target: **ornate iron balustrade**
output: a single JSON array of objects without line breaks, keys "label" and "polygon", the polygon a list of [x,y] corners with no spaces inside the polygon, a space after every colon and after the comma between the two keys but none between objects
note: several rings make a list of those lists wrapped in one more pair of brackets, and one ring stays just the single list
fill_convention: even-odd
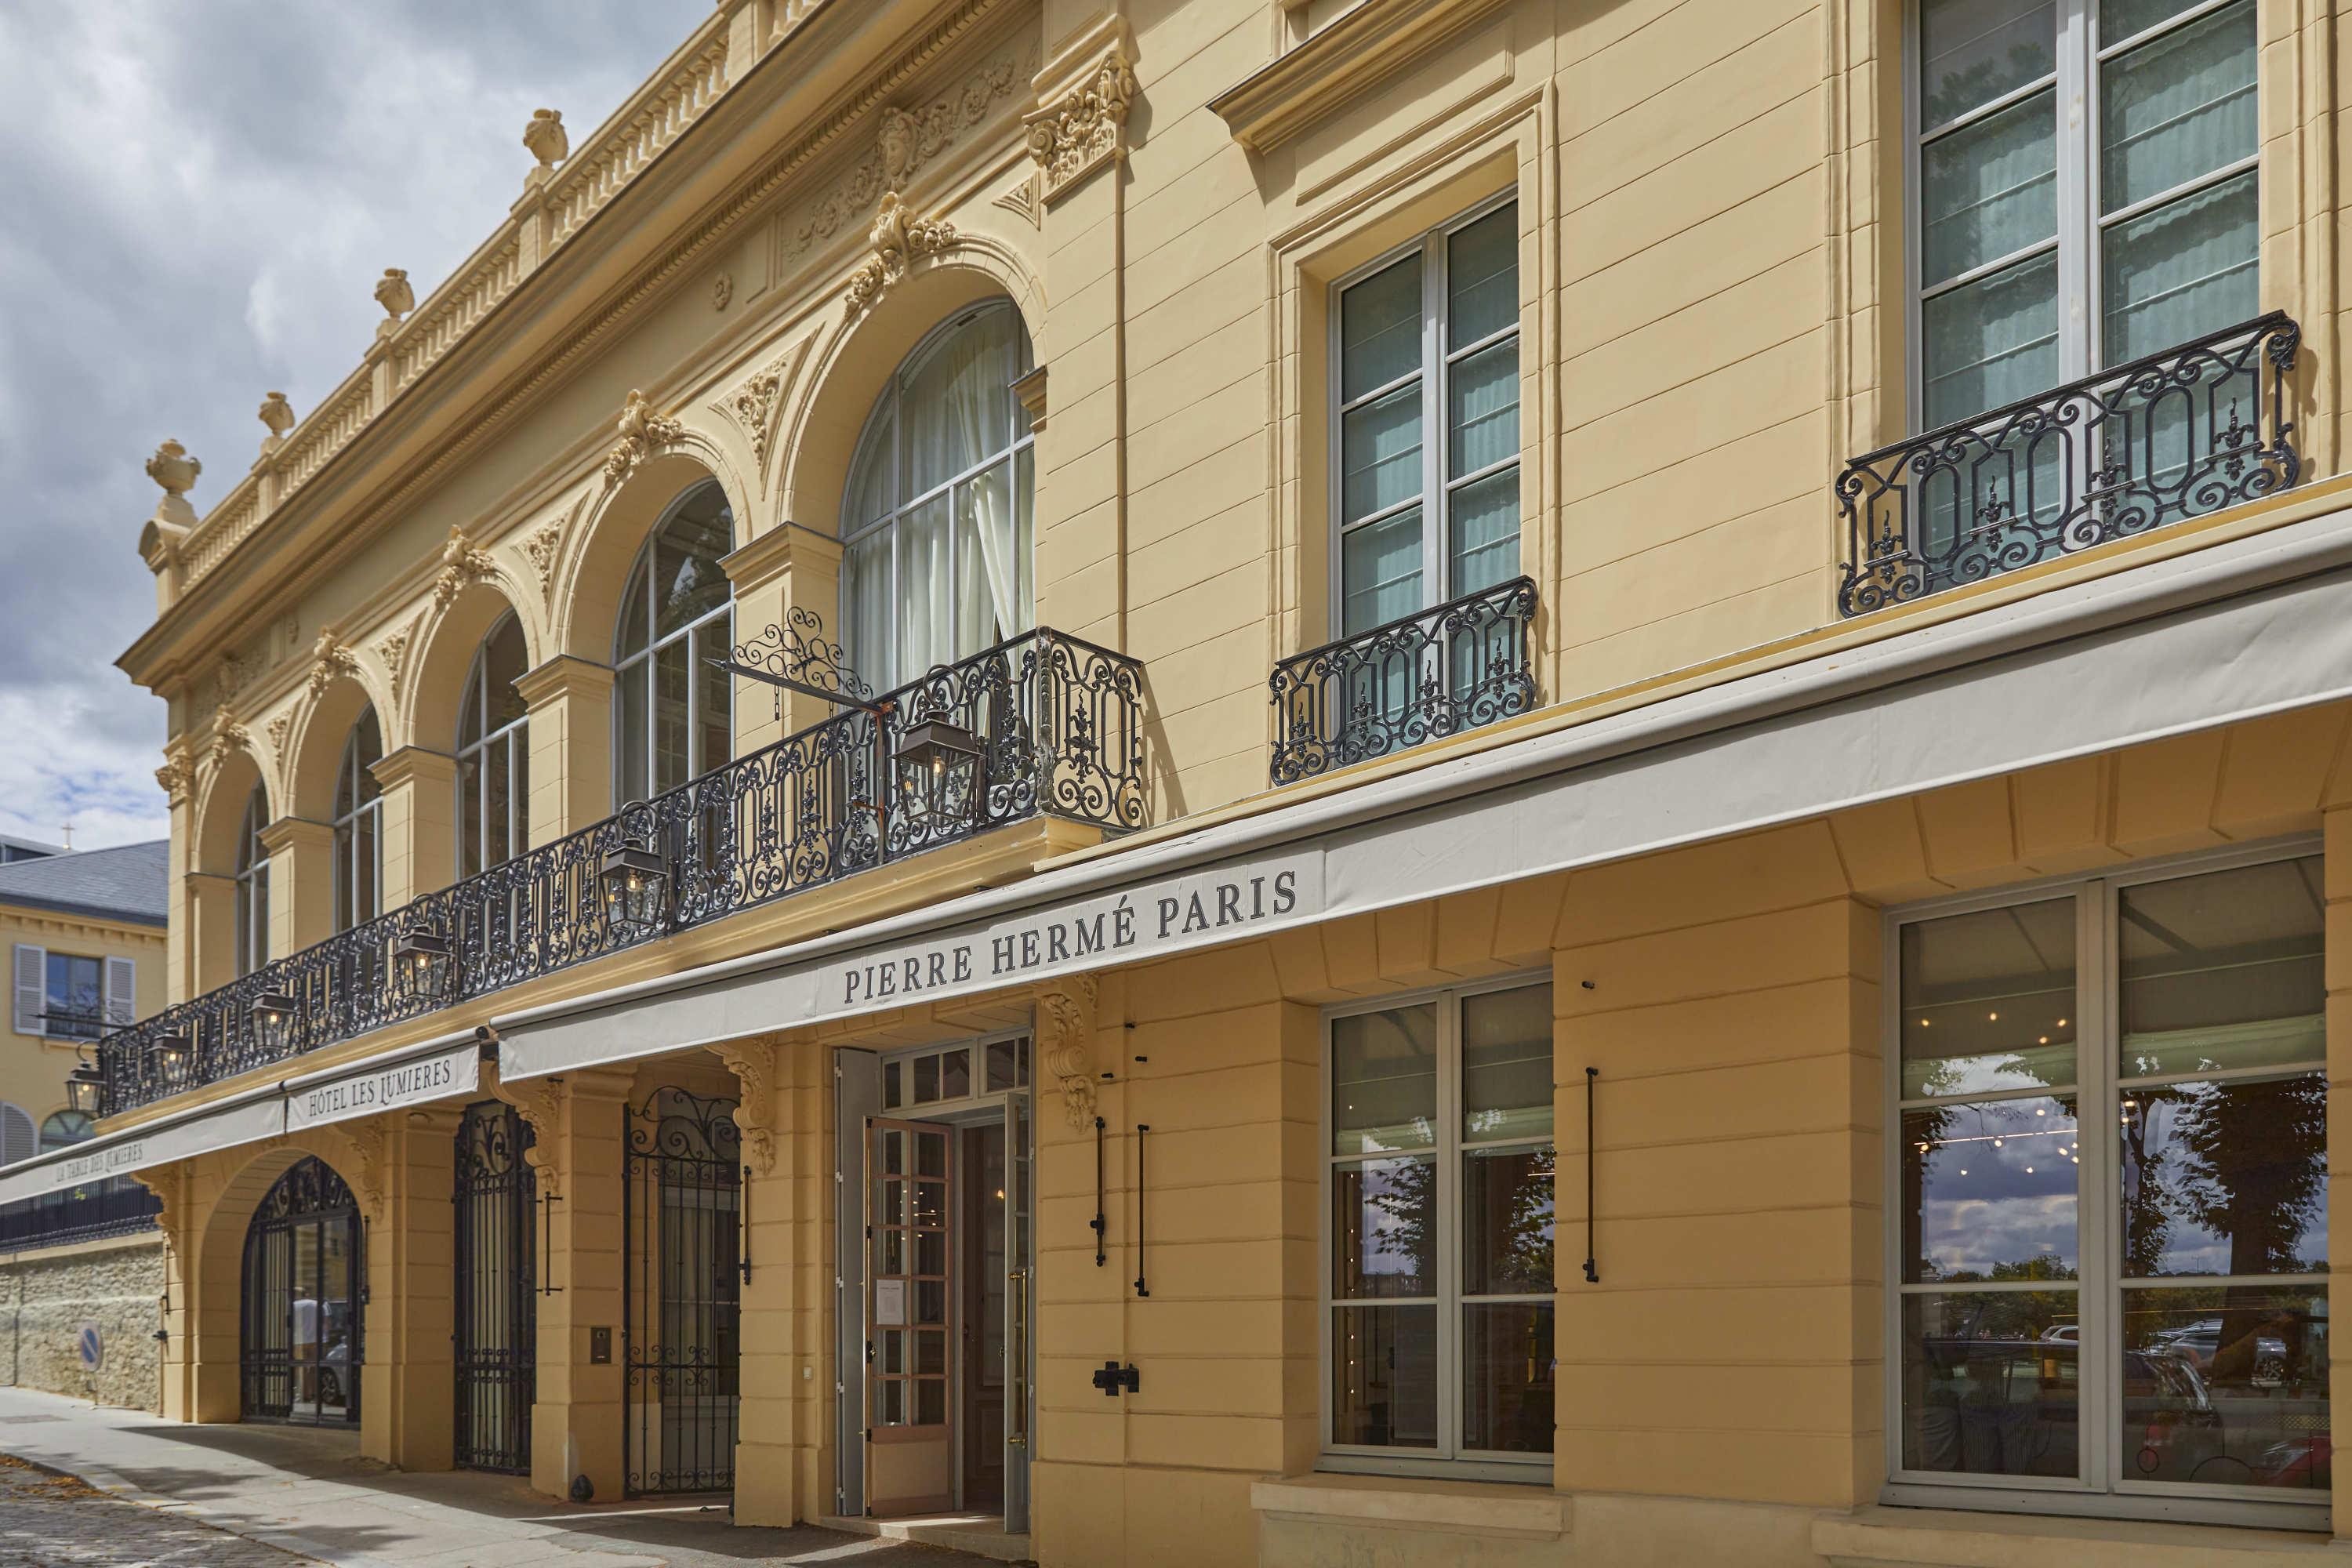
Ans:
[{"label": "ornate iron balustrade", "polygon": [[[1125,832],[1146,822],[1141,669],[1135,660],[1058,632],[1041,629],[1017,637],[883,695],[877,712],[847,710],[662,795],[310,947],[110,1036],[98,1047],[108,1112],[120,1112],[963,838],[1043,814]],[[662,915],[650,926],[614,921],[597,876],[607,854],[625,846],[653,848],[667,865]],[[904,755],[924,726],[951,726],[971,746],[919,764]],[[397,959],[404,940],[420,933],[447,945],[441,972]],[[272,1029],[255,1021],[257,1002],[291,997],[291,1019]]]},{"label": "ornate iron balustrade", "polygon": [[2287,390],[2300,340],[2296,322],[2275,312],[2184,345],[1874,451],[1849,462],[1836,487],[1847,538],[1839,612],[1855,616],[2216,510],[2289,487],[2301,476]]},{"label": "ornate iron balustrade", "polygon": [[1273,784],[1286,784],[1531,710],[1538,699],[1529,653],[1529,630],[1538,601],[1533,579],[1523,576],[1286,658],[1276,665],[1270,679],[1275,731],[1270,773]]}]

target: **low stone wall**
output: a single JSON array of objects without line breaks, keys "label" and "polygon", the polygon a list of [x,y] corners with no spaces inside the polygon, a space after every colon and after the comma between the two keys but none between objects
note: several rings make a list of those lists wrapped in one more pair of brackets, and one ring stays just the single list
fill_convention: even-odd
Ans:
[{"label": "low stone wall", "polygon": [[[161,1231],[150,1230],[127,1236],[0,1256],[0,1383],[95,1400],[101,1405],[152,1410],[160,1408],[160,1359],[153,1335],[161,1326],[160,1306],[164,1279],[164,1242]],[[82,1371],[78,1342],[83,1324],[96,1323],[102,1338],[102,1364],[95,1378]]]}]

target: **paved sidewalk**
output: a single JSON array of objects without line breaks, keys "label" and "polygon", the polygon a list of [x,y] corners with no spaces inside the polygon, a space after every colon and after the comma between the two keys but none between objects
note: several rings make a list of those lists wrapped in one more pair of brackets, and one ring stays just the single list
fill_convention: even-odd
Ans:
[{"label": "paved sidewalk", "polygon": [[[409,1476],[361,1458],[355,1434],[262,1426],[190,1426],[16,1388],[0,1388],[0,1452],[82,1479],[111,1498],[148,1506],[130,1513],[56,1477],[37,1478],[48,1493],[18,1502],[28,1521],[22,1542],[7,1490],[0,1488],[0,1565],[106,1564],[106,1568],[300,1568],[306,1559],[346,1568],[744,1568],[748,1564],[823,1568],[969,1568],[979,1560],[959,1552],[815,1529],[733,1528],[722,1509],[687,1501],[559,1503],[533,1493],[517,1478],[460,1473]],[[39,1529],[65,1531],[57,1539],[101,1541],[101,1555],[76,1555],[61,1547],[44,1556]],[[66,1510],[83,1510],[72,1534],[52,1518]],[[178,1521],[228,1532],[171,1531]],[[152,1543],[131,1525],[160,1531]]]},{"label": "paved sidewalk", "polygon": [[0,1568],[66,1568],[66,1564],[110,1568],[134,1563],[151,1568],[299,1568],[310,1562],[177,1513],[147,1508],[94,1489],[76,1478],[41,1469],[20,1458],[0,1453]]}]

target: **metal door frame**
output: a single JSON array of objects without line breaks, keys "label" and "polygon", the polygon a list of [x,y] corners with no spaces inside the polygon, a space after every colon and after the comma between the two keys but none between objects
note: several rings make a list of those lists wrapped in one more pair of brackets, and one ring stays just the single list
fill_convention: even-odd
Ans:
[{"label": "metal door frame", "polygon": [[[266,1193],[247,1226],[240,1268],[239,1339],[240,1419],[252,1422],[357,1427],[361,1418],[366,1291],[365,1237],[358,1205],[347,1184],[331,1165],[315,1156],[304,1156],[281,1174]],[[288,1308],[279,1351],[265,1342],[261,1270],[268,1261],[263,1255],[268,1237],[315,1226],[320,1232],[320,1256],[324,1257],[324,1229],[336,1224],[345,1227],[349,1263],[347,1358],[339,1370],[326,1366],[326,1300],[314,1296],[319,1313],[320,1377],[333,1376],[342,1395],[343,1415],[334,1419],[296,1414],[293,1394],[301,1364],[293,1355],[292,1304],[302,1282],[292,1278],[290,1246]],[[283,1402],[266,1396],[280,1386],[288,1391]]]},{"label": "metal door frame", "polygon": [[[531,1411],[536,1384],[535,1175],[523,1157],[535,1135],[512,1106],[492,1099],[466,1106],[455,1136],[453,1298],[454,1460],[457,1468],[527,1474],[530,1467]],[[483,1386],[505,1386],[504,1418],[476,1414],[473,1395]],[[498,1348],[483,1348],[476,1342],[480,1331],[494,1324],[502,1327]],[[501,1428],[488,1442],[477,1442],[493,1422]],[[485,1249],[497,1249],[502,1256],[485,1258]]]},{"label": "metal door frame", "polygon": [[[732,1097],[705,1097],[666,1085],[623,1111],[623,1469],[625,1496],[729,1491],[733,1489],[740,1414],[740,1234],[744,1170]],[[665,1437],[672,1431],[669,1400],[709,1401],[693,1423],[688,1463],[673,1464],[665,1441],[658,1454],[648,1447],[649,1422],[658,1418]],[[664,1343],[663,1321],[646,1317],[681,1303],[703,1315],[695,1344]],[[692,1216],[693,1229],[676,1238],[661,1228],[680,1215]],[[710,1293],[706,1300],[677,1293],[698,1274]],[[692,1203],[672,1204],[672,1194],[689,1195]]]}]

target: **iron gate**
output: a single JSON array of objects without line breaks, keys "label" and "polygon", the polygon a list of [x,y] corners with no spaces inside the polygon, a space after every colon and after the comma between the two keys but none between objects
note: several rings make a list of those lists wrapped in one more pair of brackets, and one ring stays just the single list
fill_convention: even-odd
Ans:
[{"label": "iron gate", "polygon": [[706,1099],[667,1087],[625,1111],[624,1219],[625,1490],[628,1495],[731,1490],[739,1412],[740,1234],[742,1169],[733,1099]]},{"label": "iron gate", "polygon": [[455,1179],[455,1462],[458,1468],[519,1473],[530,1468],[530,1411],[535,1397],[536,1304],[534,1297],[535,1179],[522,1155],[533,1138],[530,1129],[512,1107],[490,1100],[466,1108],[457,1135]]},{"label": "iron gate", "polygon": [[364,1290],[362,1226],[356,1202],[342,1177],[316,1157],[305,1157],[288,1170],[266,1194],[252,1220],[245,1241],[240,1328],[242,1418],[322,1425],[356,1425],[359,1420]]}]

